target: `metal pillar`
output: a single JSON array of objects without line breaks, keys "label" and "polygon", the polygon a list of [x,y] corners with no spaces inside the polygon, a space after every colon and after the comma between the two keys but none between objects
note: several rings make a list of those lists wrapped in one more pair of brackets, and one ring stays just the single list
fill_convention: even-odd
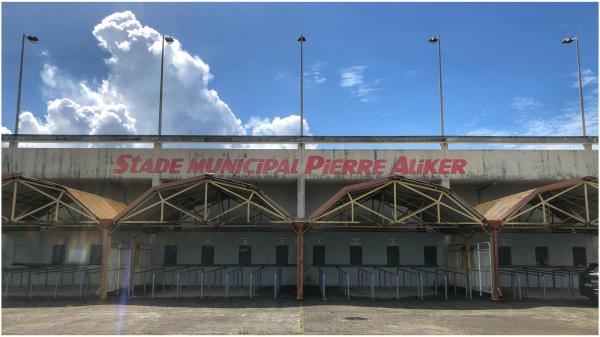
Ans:
[{"label": "metal pillar", "polygon": [[[303,172],[299,172],[297,179],[297,219],[304,219],[305,215],[305,177]],[[300,168],[301,170],[304,166],[303,153],[304,145],[303,143],[299,143],[298,146],[299,158]]]},{"label": "metal pillar", "polygon": [[490,237],[490,246],[492,279],[492,300],[499,300],[502,296],[502,292],[500,286],[499,258],[498,253],[498,229],[493,228]]},{"label": "metal pillar", "polygon": [[297,247],[297,299],[299,300],[303,299],[303,250],[304,252],[303,246],[305,230],[305,226],[304,223],[297,223],[295,226],[296,237],[297,241],[296,243]]},{"label": "metal pillar", "polygon": [[102,261],[100,281],[100,285],[96,295],[102,300],[107,300],[108,284],[108,278],[109,264],[111,244],[111,234],[109,229],[103,229],[102,232],[103,237],[102,250]]},{"label": "metal pillar", "polygon": [[135,233],[131,235],[130,248],[129,279],[129,283],[128,281],[129,288],[134,287],[135,287],[135,282],[133,278],[134,273],[135,275],[136,267],[137,255],[138,251],[137,244],[137,233]]},{"label": "metal pillar", "polygon": [[468,277],[465,278],[465,290],[467,293],[470,291],[471,285],[470,278],[471,274],[470,273],[472,269],[471,266],[471,242],[470,240],[473,235],[474,234],[465,234],[463,235],[464,241],[464,261],[465,273]]}]

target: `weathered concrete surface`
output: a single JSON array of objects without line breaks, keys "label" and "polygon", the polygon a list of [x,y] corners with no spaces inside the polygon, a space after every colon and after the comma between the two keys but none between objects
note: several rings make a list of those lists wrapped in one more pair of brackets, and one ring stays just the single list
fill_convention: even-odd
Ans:
[{"label": "weathered concrete surface", "polygon": [[[298,161],[296,172],[293,168],[297,155],[297,150],[231,150],[209,149],[132,149],[98,148],[88,149],[15,148],[2,150],[2,174],[20,172],[33,177],[44,179],[149,179],[160,174],[162,179],[181,179],[204,173],[214,173],[218,176],[248,180],[291,180],[297,177],[297,172],[304,173],[307,181],[361,180],[398,174],[408,177],[429,180],[450,179],[454,181],[553,181],[588,175],[598,176],[598,151],[568,150],[452,150],[445,151],[431,150],[306,150],[303,163]],[[229,160],[229,168],[225,170],[223,160]],[[260,169],[272,165],[269,169]]]},{"label": "weathered concrete surface", "polygon": [[472,302],[457,300],[444,301],[429,299],[423,302],[414,300],[390,301],[353,299],[349,301],[338,299],[323,300],[309,299],[299,302],[289,299],[274,301],[267,299],[237,299],[232,300],[164,299],[131,301],[125,305],[119,305],[115,299],[104,303],[97,301],[57,300],[44,300],[10,299],[3,302],[2,317],[2,334],[247,334],[541,334],[598,334],[598,308],[586,300],[530,300],[522,302],[491,302],[486,299],[476,299]]}]

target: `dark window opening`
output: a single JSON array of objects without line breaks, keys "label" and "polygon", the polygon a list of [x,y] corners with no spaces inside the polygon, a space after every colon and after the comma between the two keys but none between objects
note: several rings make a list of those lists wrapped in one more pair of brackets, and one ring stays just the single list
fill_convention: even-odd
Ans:
[{"label": "dark window opening", "polygon": [[201,264],[205,266],[215,265],[214,264],[214,247],[212,246],[202,246],[201,251]]},{"label": "dark window opening", "polygon": [[89,262],[90,265],[101,265],[102,263],[102,245],[92,245],[90,249]]},{"label": "dark window opening", "polygon": [[240,245],[239,248],[239,265],[251,265],[251,246],[249,245]]},{"label": "dark window opening", "polygon": [[587,262],[586,249],[585,247],[573,247],[573,256],[574,266],[587,266]]},{"label": "dark window opening", "polygon": [[399,247],[397,246],[387,246],[387,266],[395,267],[396,266],[400,266],[399,253]]},{"label": "dark window opening", "polygon": [[511,248],[508,246],[500,246],[498,249],[499,266],[511,266],[512,264],[511,252]]},{"label": "dark window opening", "polygon": [[536,265],[541,266],[548,266],[549,264],[549,260],[548,247],[535,247],[535,253]]},{"label": "dark window opening", "polygon": [[177,263],[177,246],[175,245],[165,245],[164,248],[164,260],[163,264],[166,265],[176,265]]},{"label": "dark window opening", "polygon": [[288,260],[289,252],[289,247],[286,245],[277,245],[276,248],[276,265],[287,265],[289,264]]},{"label": "dark window opening", "polygon": [[362,247],[360,246],[350,246],[350,265],[362,265]]},{"label": "dark window opening", "polygon": [[437,247],[435,246],[425,246],[424,249],[424,264],[428,266],[437,266]]},{"label": "dark window opening", "polygon": [[325,246],[321,245],[316,245],[314,246],[313,247],[313,265],[318,266],[325,265]]},{"label": "dark window opening", "polygon": [[64,264],[65,260],[65,254],[66,248],[64,244],[60,245],[53,245],[53,249],[52,253],[51,264],[56,265],[60,265]]}]

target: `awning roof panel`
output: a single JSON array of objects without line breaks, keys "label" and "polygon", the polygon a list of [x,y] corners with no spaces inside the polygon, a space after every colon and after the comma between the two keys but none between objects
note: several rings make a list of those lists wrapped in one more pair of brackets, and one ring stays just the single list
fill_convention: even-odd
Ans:
[{"label": "awning roof panel", "polygon": [[409,229],[463,230],[484,229],[485,225],[485,218],[475,210],[471,206],[450,190],[442,186],[428,182],[405,178],[400,176],[392,176],[343,187],[310,216],[309,221],[313,227],[371,227]]},{"label": "awning roof panel", "polygon": [[594,177],[584,177],[582,178],[570,179],[514,194],[476,205],[475,209],[484,215],[488,222],[505,227],[525,230],[530,229],[560,229],[564,230],[593,229],[597,228],[598,222],[598,180]]},{"label": "awning roof panel", "polygon": [[151,188],[145,192],[117,215],[113,221],[115,227],[126,225],[140,226],[148,228],[155,227],[172,227],[183,228],[206,227],[233,227],[287,225],[291,222],[291,216],[261,190],[253,185],[225,179],[217,178],[211,175],[202,175],[193,178],[165,183]]},{"label": "awning roof panel", "polygon": [[3,225],[27,226],[31,227],[40,226],[67,225],[71,226],[84,225],[97,225],[103,222],[109,222],[119,212],[125,208],[125,204],[111,199],[75,189],[56,183],[24,176],[19,173],[2,176],[2,197],[3,201],[2,210]]}]

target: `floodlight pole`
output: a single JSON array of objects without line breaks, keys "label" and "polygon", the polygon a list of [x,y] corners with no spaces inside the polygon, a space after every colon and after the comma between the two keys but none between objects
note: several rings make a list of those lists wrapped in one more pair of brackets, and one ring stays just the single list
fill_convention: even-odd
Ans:
[{"label": "floodlight pole", "polygon": [[[159,105],[159,109],[158,132],[158,136],[162,136],[162,118],[163,96],[163,88],[164,66],[164,49],[165,39],[164,35],[161,35],[162,48],[161,49],[161,57],[160,80],[160,84]],[[161,147],[162,143],[157,143],[156,142],[155,147]]]},{"label": "floodlight pole", "polygon": [[20,113],[21,94],[22,90],[22,74],[23,70],[24,52],[24,43],[26,35],[27,34],[22,34],[20,61],[19,74],[18,89],[16,107],[16,116],[14,132],[16,136],[18,133]]},{"label": "floodlight pole", "polygon": [[582,130],[582,134],[585,138],[586,136],[586,128],[585,121],[584,102],[583,96],[582,81],[582,77],[580,59],[579,44],[579,40],[576,36],[575,40],[576,44],[577,63],[578,67],[578,80],[579,84],[580,106],[581,114]]},{"label": "floodlight pole", "polygon": [[297,218],[301,221],[296,224],[295,230],[297,235],[297,290],[296,299],[299,300],[303,299],[303,268],[304,236],[305,230],[303,221],[305,217],[305,179],[303,170],[304,166],[303,156],[304,144],[302,141],[303,135],[303,124],[304,120],[303,105],[303,43],[306,42],[306,38],[301,34],[297,40],[300,44],[300,141],[298,144],[298,153],[300,165],[299,166],[297,184]]}]

